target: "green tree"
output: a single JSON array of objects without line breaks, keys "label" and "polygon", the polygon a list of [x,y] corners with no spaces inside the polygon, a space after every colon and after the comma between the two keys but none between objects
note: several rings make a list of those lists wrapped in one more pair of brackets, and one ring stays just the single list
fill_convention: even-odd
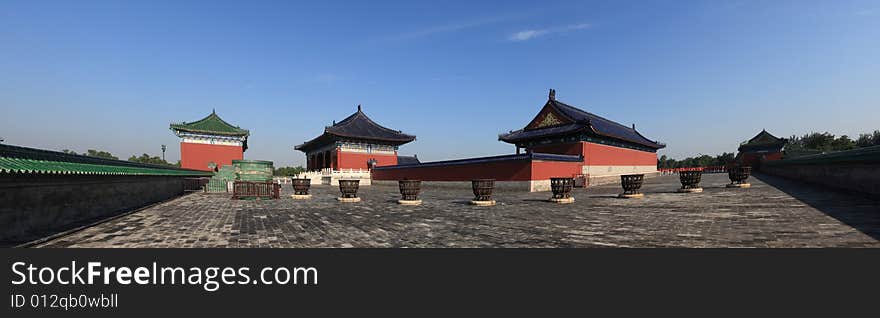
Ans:
[{"label": "green tree", "polygon": [[67,154],[76,155],[80,155],[94,157],[110,159],[118,160],[119,158],[106,151],[92,149],[88,149],[87,152],[82,153],[78,153],[74,151],[67,149],[63,149],[62,152]]},{"label": "green tree", "polygon": [[91,149],[90,149],[83,155],[94,157],[95,157],[118,160],[119,158],[114,156],[110,153],[106,151],[102,151]]},{"label": "green tree", "polygon": [[717,155],[714,159],[713,167],[714,166],[724,166],[734,161],[735,157],[734,153],[729,153],[725,152],[720,155]]},{"label": "green tree", "polygon": [[814,132],[803,136],[800,140],[802,144],[805,149],[810,149],[824,151],[828,151],[832,150],[832,146],[835,136],[827,132],[823,133],[818,133]]},{"label": "green tree", "polygon": [[274,175],[277,176],[293,176],[305,172],[305,170],[302,166],[299,166],[295,167],[280,167],[275,169],[274,171]]},{"label": "green tree", "polygon": [[688,157],[679,161],[679,160],[669,158],[665,155],[662,155],[658,160],[658,168],[664,169],[677,168],[703,167],[718,166],[723,166],[735,160],[734,153],[725,153],[716,156],[702,155],[695,157]]},{"label": "green tree", "polygon": [[[149,164],[155,164],[162,165],[175,166],[175,164],[171,164],[161,158],[157,156],[151,156],[145,153],[140,156],[136,156],[132,155],[132,156],[128,158],[128,161]],[[179,161],[177,165],[179,167]]]},{"label": "green tree", "polygon": [[[827,132],[821,133],[813,132],[800,137],[794,136],[791,137],[786,148],[788,152],[825,152],[849,150],[859,147],[864,147],[863,144],[867,144],[873,141],[873,135],[869,134],[862,134],[858,141],[854,141],[846,135],[842,135],[838,137]],[[880,131],[876,134],[880,137]]]},{"label": "green tree", "polygon": [[856,142],[852,140],[846,135],[842,135],[831,142],[831,151],[840,151],[853,149],[857,147]]},{"label": "green tree", "polygon": [[876,130],[872,133],[860,134],[860,135],[856,142],[857,147],[865,147],[876,146],[880,145],[880,130]]}]

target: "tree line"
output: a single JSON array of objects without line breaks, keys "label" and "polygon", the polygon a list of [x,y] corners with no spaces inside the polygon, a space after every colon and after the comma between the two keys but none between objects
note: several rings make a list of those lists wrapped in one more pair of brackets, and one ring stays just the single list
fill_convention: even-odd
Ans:
[{"label": "tree line", "polygon": [[820,133],[814,132],[800,136],[791,136],[786,147],[786,151],[802,151],[825,152],[849,150],[857,148],[875,146],[880,145],[880,130],[876,130],[872,133],[866,133],[860,134],[856,140],[852,140],[848,135],[842,135],[838,137],[828,132]]},{"label": "tree line", "polygon": [[665,155],[662,155],[658,160],[658,168],[662,169],[681,168],[699,167],[722,166],[726,165],[731,162],[733,162],[735,157],[733,153],[725,152],[717,156],[703,155],[696,157],[690,157],[680,160],[669,158]]},{"label": "tree line", "polygon": [[[132,155],[126,160],[133,162],[149,164],[164,165],[176,167],[180,167],[180,160],[175,163],[170,163],[158,156],[151,156],[145,153],[140,156]],[[78,153],[69,149],[65,149],[61,151],[68,154],[87,156],[108,159],[119,160],[119,158],[106,151],[90,149],[83,153]]]},{"label": "tree line", "polygon": [[[180,160],[173,164],[168,162],[157,156],[151,156],[145,153],[139,156],[132,155],[128,160],[128,161],[140,163],[172,166],[176,167],[180,167]],[[83,153],[79,153],[65,148],[62,152],[69,154],[103,158],[108,159],[119,160],[119,158],[106,151],[90,149]],[[307,170],[301,166],[297,166],[295,167],[281,167],[274,169],[274,176],[294,176],[302,173]]]},{"label": "tree line", "polygon": [[305,172],[305,168],[301,166],[297,166],[295,167],[280,167],[275,169],[274,171],[274,175],[277,176],[294,176],[299,174]]},{"label": "tree line", "polygon": [[[821,133],[813,132],[799,136],[794,135],[789,138],[788,143],[785,147],[786,153],[816,153],[849,150],[863,147],[880,146],[880,130],[876,130],[872,133],[866,133],[860,134],[858,138],[854,140],[846,135],[836,136],[828,132]],[[736,160],[734,153],[725,153],[715,156],[703,155],[696,157],[689,157],[682,160],[672,159],[663,154],[658,160],[658,168],[662,169],[717,166],[723,166]]]}]

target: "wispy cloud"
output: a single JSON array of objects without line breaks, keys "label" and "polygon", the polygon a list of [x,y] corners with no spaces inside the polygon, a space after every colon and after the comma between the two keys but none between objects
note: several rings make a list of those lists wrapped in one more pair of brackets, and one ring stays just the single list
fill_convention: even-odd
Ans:
[{"label": "wispy cloud", "polygon": [[861,16],[871,16],[876,15],[878,11],[874,9],[860,9],[855,12],[856,15]]},{"label": "wispy cloud", "polygon": [[457,32],[489,25],[501,23],[525,17],[524,15],[518,14],[506,14],[464,21],[455,22],[431,26],[379,38],[377,40],[410,40],[428,37],[440,34]]},{"label": "wispy cloud", "polygon": [[585,23],[572,25],[556,27],[541,29],[530,29],[517,32],[512,34],[508,36],[508,40],[517,42],[530,40],[538,37],[556,33],[561,33],[590,28],[591,24]]}]

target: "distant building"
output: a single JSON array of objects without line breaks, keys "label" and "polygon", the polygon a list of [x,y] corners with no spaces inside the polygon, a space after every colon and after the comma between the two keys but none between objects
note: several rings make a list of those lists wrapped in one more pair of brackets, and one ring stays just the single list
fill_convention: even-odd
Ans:
[{"label": "distant building", "polygon": [[[364,113],[359,104],[357,111],[341,121],[325,128],[323,133],[315,138],[295,147],[295,149],[306,153],[307,171],[315,171],[328,169],[332,171],[347,170],[366,170],[376,167],[396,165],[399,163],[398,156],[398,147],[415,140],[415,136],[402,133],[401,131],[387,128],[375,122]],[[414,156],[403,159],[408,163],[419,162]]]},{"label": "distant building", "polygon": [[737,156],[738,160],[745,164],[756,166],[760,165],[760,162],[764,160],[782,160],[784,148],[788,141],[787,139],[776,137],[764,130],[763,130],[751,139],[741,144],[738,149],[739,152]]},{"label": "distant building", "polygon": [[619,175],[627,174],[657,173],[657,160],[656,151],[666,145],[646,138],[633,127],[628,127],[556,100],[555,91],[551,89],[548,100],[535,117],[522,129],[499,135],[498,140],[516,145],[516,154],[508,155],[380,167],[373,170],[373,180],[389,180],[416,179],[426,181],[467,181],[478,178],[491,178],[503,183],[510,183],[513,187],[537,191],[549,190],[549,178],[554,177],[574,177],[591,184],[619,181]]},{"label": "distant building", "polygon": [[583,169],[581,173],[590,176],[656,172],[657,160],[656,151],[665,147],[665,145],[648,139],[635,129],[635,125],[628,127],[556,100],[555,91],[551,89],[548,100],[536,116],[522,129],[499,136],[499,140],[516,145],[518,153],[521,147],[528,152],[573,155],[583,156]]},{"label": "distant building", "polygon": [[171,124],[170,129],[180,138],[181,154],[181,168],[214,171],[225,165],[231,165],[233,160],[243,160],[243,154],[247,149],[247,142],[249,131],[230,124],[219,117],[213,110],[210,115],[197,121]]}]

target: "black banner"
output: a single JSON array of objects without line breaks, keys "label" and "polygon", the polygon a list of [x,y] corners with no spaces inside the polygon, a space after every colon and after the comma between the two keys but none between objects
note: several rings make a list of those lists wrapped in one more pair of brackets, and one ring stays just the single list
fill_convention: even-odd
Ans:
[{"label": "black banner", "polygon": [[[690,311],[707,306],[726,311],[769,305],[797,309],[843,300],[849,309],[875,302],[880,279],[880,250],[760,250],[526,249],[92,249],[2,249],[7,292],[6,317],[54,314],[60,316],[183,315],[252,315],[274,313],[290,314],[393,313],[415,316],[431,313],[463,314],[478,308],[496,313],[534,310],[539,313],[604,310]],[[160,276],[165,268],[164,283]],[[193,279],[183,283],[179,278]]]}]

